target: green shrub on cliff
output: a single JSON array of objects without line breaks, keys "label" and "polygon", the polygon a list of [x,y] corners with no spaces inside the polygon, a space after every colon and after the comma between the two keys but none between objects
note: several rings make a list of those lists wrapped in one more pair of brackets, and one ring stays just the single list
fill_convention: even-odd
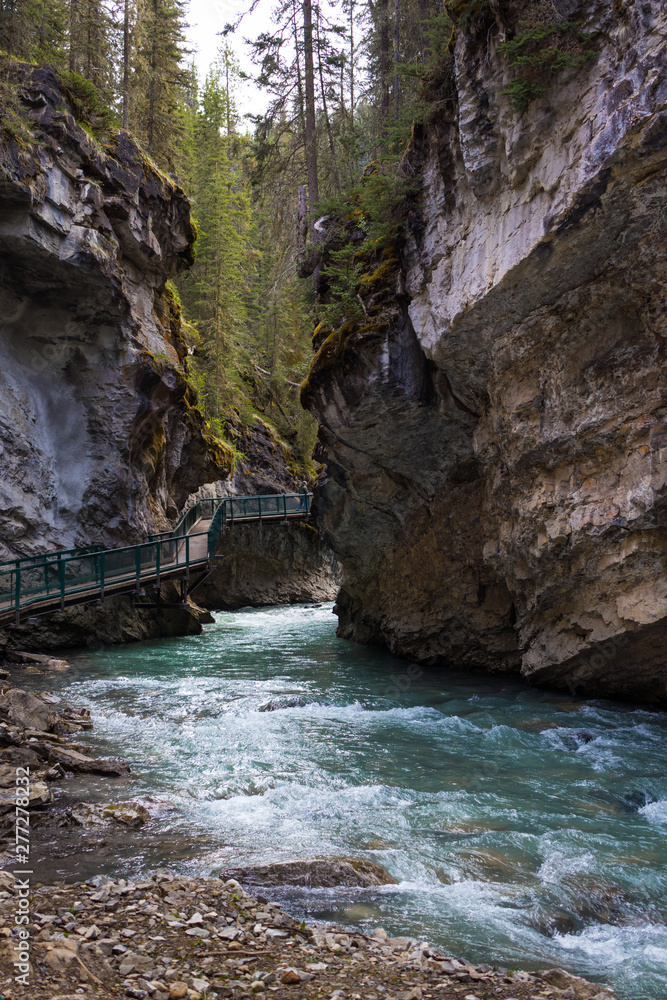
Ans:
[{"label": "green shrub on cliff", "polygon": [[504,55],[515,72],[515,76],[503,91],[518,112],[525,111],[533,100],[546,96],[550,84],[556,74],[567,68],[579,68],[595,58],[597,53],[591,42],[591,36],[586,34],[571,21],[564,21],[557,23],[539,23],[522,32],[512,39],[499,44],[499,52]]},{"label": "green shrub on cliff", "polygon": [[[25,109],[20,100],[17,87],[13,84],[0,76],[0,135],[20,143],[33,141],[33,136],[28,119],[25,115]],[[0,51],[0,75],[7,60],[7,56]]]},{"label": "green shrub on cliff", "polygon": [[91,81],[77,73],[64,71],[59,74],[60,83],[76,121],[97,139],[115,129],[116,123],[116,117],[113,112],[104,101],[96,87]]}]

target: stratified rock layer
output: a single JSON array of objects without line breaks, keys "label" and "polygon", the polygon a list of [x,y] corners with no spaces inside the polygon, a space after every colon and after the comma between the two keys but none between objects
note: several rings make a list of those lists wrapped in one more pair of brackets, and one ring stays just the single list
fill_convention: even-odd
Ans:
[{"label": "stratified rock layer", "polygon": [[178,304],[165,283],[189,264],[195,236],[184,192],[149,161],[126,132],[114,132],[97,142],[71,115],[68,93],[52,70],[13,64],[4,66],[33,136],[0,129],[0,449],[3,473],[0,482],[0,544],[6,557],[98,542],[112,546],[144,540],[151,529],[168,527],[188,496],[204,482],[225,478],[231,467],[228,454],[208,436],[185,377],[184,362],[187,349],[181,335]]},{"label": "stratified rock layer", "polygon": [[[519,116],[502,93],[511,76],[507,61],[498,51],[507,23],[473,34],[458,30],[454,56],[453,96],[438,121],[416,135],[411,162],[424,179],[420,210],[411,220],[402,266],[384,321],[347,335],[335,352],[325,344],[316,358],[303,398],[322,423],[321,443],[330,473],[320,507],[322,523],[345,570],[339,604],[341,635],[386,646],[400,655],[492,670],[520,671],[528,679],[586,694],[624,696],[667,705],[667,628],[664,358],[667,333],[665,187],[667,159],[667,9],[657,0],[615,5],[594,0],[565,0],[555,6],[596,37],[598,59],[554,79],[547,97]],[[511,22],[525,4],[518,3],[503,15]]]}]

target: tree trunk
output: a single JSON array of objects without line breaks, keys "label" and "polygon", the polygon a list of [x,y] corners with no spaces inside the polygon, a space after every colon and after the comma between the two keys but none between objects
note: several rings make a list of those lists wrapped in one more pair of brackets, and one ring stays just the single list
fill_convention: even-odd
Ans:
[{"label": "tree trunk", "polygon": [[399,53],[399,19],[400,13],[399,0],[395,0],[394,17],[394,120],[398,121],[399,105],[399,77],[398,73]]},{"label": "tree trunk", "polygon": [[305,247],[307,238],[307,204],[306,191],[304,185],[299,185],[298,190],[298,230],[297,235],[299,248]]},{"label": "tree trunk", "polygon": [[323,74],[322,63],[320,30],[319,11],[318,7],[317,24],[317,39],[318,69],[321,91],[323,110],[328,139],[332,160],[332,169],[334,182],[337,193],[341,194],[341,188],[338,170],[336,153],[331,124],[328,111]]},{"label": "tree trunk", "polygon": [[76,72],[76,52],[77,48],[76,43],[77,36],[78,6],[78,0],[70,0],[70,14],[69,37],[69,68],[70,72]]},{"label": "tree trunk", "polygon": [[355,93],[354,89],[355,85],[354,62],[355,56],[354,31],[354,0],[350,0],[350,111],[351,123],[354,124],[355,108]]},{"label": "tree trunk", "polygon": [[428,37],[425,32],[428,26],[431,13],[429,6],[429,0],[419,0],[419,5],[421,24],[421,33],[422,63],[428,60],[431,51]]},{"label": "tree trunk", "polygon": [[129,89],[130,67],[130,0],[124,0],[123,41],[123,70],[122,93],[122,124],[124,129],[129,129]]},{"label": "tree trunk", "polygon": [[155,145],[156,89],[157,83],[157,47],[158,25],[158,7],[157,0],[153,0],[153,22],[150,28],[153,34],[151,50],[149,91],[149,103],[147,129],[147,145],[149,154],[153,156]]},{"label": "tree trunk", "polygon": [[380,22],[380,114],[381,124],[385,123],[387,117],[389,104],[389,34],[388,11],[388,0],[379,0]]},{"label": "tree trunk", "polygon": [[[319,198],[316,133],[313,41],[312,0],[303,0],[304,52],[305,74],[305,141],[309,210],[312,213]],[[311,224],[311,235],[314,236],[314,231]]]}]

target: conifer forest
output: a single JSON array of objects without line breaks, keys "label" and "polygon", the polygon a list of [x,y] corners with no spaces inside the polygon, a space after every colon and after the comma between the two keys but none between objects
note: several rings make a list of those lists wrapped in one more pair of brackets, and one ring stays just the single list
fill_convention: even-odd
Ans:
[{"label": "conifer forest", "polygon": [[[210,24],[220,37],[219,54],[204,75],[186,46],[187,4],[181,0],[1,0],[0,45],[5,58],[54,65],[80,113],[80,121],[101,140],[110,129],[128,129],[160,169],[176,178],[190,197],[199,234],[194,267],[177,282],[189,344],[188,374],[214,432],[223,439],[258,412],[271,421],[304,462],[309,461],[315,441],[316,421],[299,406],[299,388],[309,369],[313,328],[327,329],[363,307],[354,289],[363,256],[357,243],[333,252],[329,260],[330,282],[340,293],[316,315],[317,244],[324,233],[354,217],[367,244],[376,247],[395,238],[397,205],[404,192],[396,170],[408,142],[415,115],[424,109],[424,80],[442,59],[452,34],[452,20],[435,0],[346,0],[323,6],[308,0],[275,3],[261,35],[245,38],[245,16],[258,6],[251,1],[233,24]],[[251,47],[255,84],[264,94],[264,111],[255,115],[241,115],[235,97],[242,73],[230,41],[240,37]]]}]

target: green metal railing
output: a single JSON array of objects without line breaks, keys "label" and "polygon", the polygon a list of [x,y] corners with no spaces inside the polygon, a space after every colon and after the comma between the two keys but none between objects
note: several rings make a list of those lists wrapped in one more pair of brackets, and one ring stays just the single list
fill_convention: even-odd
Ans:
[{"label": "green metal railing", "polygon": [[[171,531],[152,536],[147,543],[112,549],[90,546],[0,562],[0,620],[15,616],[18,623],[21,610],[37,605],[63,608],[74,600],[97,594],[103,601],[106,593],[129,586],[139,593],[145,584],[153,582],[159,587],[162,576],[184,575],[187,579],[191,568],[205,566],[213,557],[220,532],[225,525],[250,520],[258,521],[306,515],[310,510],[312,495],[291,494],[263,496],[202,499],[190,508]],[[192,531],[201,520],[211,523],[205,531]]]},{"label": "green metal railing", "polygon": [[167,531],[151,535],[149,537],[151,541],[163,538],[172,537],[183,537],[190,533],[195,524],[200,520],[205,520],[212,519],[218,507],[224,500],[224,498],[207,498],[196,502],[180,519],[175,527]]},{"label": "green metal railing", "polygon": [[262,495],[250,497],[230,497],[220,500],[209,529],[209,550],[212,557],[220,533],[225,525],[250,520],[256,521],[269,520],[309,513],[313,494],[298,494]]}]

